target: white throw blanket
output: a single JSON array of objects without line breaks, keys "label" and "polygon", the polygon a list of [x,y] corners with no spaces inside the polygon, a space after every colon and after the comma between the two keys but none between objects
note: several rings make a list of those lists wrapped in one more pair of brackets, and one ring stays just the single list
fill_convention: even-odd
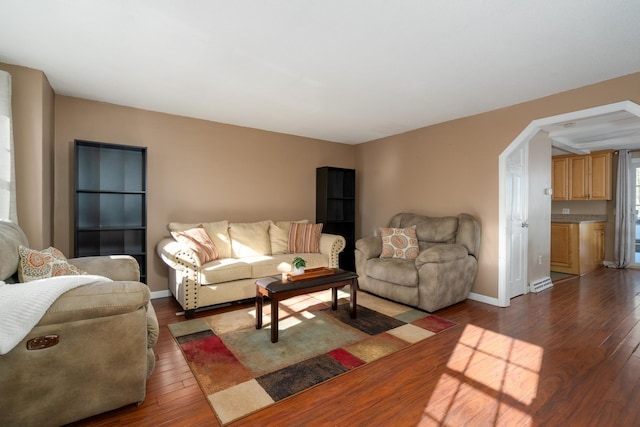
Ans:
[{"label": "white throw blanket", "polygon": [[63,276],[41,279],[25,283],[11,284],[0,282],[0,355],[6,354],[25,338],[59,296],[68,291],[77,287],[98,282],[112,281],[106,277],[94,275],[80,275],[76,276]]}]

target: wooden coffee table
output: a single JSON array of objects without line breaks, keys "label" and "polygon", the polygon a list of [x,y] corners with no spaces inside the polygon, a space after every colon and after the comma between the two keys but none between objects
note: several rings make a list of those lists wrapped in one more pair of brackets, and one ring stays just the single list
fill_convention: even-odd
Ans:
[{"label": "wooden coffee table", "polygon": [[350,318],[356,318],[356,302],[358,283],[358,275],[353,272],[339,269],[335,269],[333,274],[319,277],[315,277],[293,281],[289,280],[283,280],[281,276],[270,276],[256,280],[256,329],[262,329],[263,297],[269,297],[271,302],[271,342],[275,344],[278,340],[278,305],[280,301],[296,296],[331,289],[332,291],[332,309],[337,310],[337,292],[339,288],[350,285]]}]

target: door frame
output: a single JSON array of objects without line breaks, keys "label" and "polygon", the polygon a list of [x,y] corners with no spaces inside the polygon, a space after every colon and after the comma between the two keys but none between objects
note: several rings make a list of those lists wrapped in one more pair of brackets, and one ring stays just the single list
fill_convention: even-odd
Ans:
[{"label": "door frame", "polygon": [[[515,231],[516,225],[514,225],[513,212],[512,208],[517,205],[521,211],[518,220],[520,222],[519,233],[521,239],[518,239],[519,245],[513,245],[515,239],[507,234],[509,237],[506,241],[507,246],[506,250],[509,255],[519,253],[517,257],[520,265],[516,266],[517,262],[508,262],[506,275],[510,298],[526,293],[526,286],[528,274],[528,228],[529,190],[528,185],[529,141],[524,141],[513,149],[508,157],[506,162],[507,168],[507,174],[505,180],[506,188],[513,187],[514,183],[512,178],[513,174],[509,172],[509,159],[516,155],[521,156],[520,160],[521,172],[519,183],[518,200],[512,200],[516,191],[505,191],[505,202],[506,206],[507,226],[509,231]],[[519,278],[521,285],[516,291],[514,288],[514,272]]]},{"label": "door frame", "polygon": [[[510,154],[520,146],[529,142],[538,132],[543,131],[545,127],[564,122],[585,119],[590,117],[613,113],[620,111],[625,111],[640,117],[640,105],[630,101],[623,101],[615,103],[533,120],[511,143],[499,156],[499,204],[498,227],[499,232],[498,241],[498,297],[492,302],[501,307],[508,307],[510,303],[510,292],[507,274],[510,257],[507,242],[510,237],[507,226],[508,208],[506,193],[506,186],[508,177],[507,162]],[[526,171],[531,170],[531,165],[527,164]],[[530,291],[527,286],[526,292]]]},{"label": "door frame", "polygon": [[[632,260],[629,265],[629,266],[633,268],[640,268],[640,262],[636,262],[636,255],[638,252],[636,249],[636,242],[640,237],[640,233],[637,233],[638,228],[637,221],[640,216],[640,212],[635,209],[635,196],[636,192],[634,183],[634,190],[629,196],[631,200],[629,202],[634,208],[635,215],[634,216],[633,226],[630,230],[630,232],[634,241],[633,244]],[[632,158],[631,163],[632,167],[630,172],[631,176],[629,181],[635,183],[636,179],[636,175],[640,170],[640,158]]]}]

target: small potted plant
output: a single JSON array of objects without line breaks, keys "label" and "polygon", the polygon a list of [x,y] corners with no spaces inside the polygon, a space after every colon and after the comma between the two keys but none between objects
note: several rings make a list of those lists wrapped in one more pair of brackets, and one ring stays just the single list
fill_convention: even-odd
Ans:
[{"label": "small potted plant", "polygon": [[292,264],[294,268],[294,274],[296,275],[303,274],[306,266],[306,261],[302,258],[298,256],[297,256],[293,259]]}]

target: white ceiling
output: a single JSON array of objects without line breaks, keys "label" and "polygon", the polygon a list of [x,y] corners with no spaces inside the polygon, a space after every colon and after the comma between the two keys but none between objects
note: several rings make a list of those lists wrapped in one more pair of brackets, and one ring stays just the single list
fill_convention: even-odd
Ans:
[{"label": "white ceiling", "polygon": [[578,119],[558,120],[551,125],[543,126],[542,130],[547,132],[554,148],[553,154],[560,154],[571,153],[584,154],[595,150],[612,149],[625,149],[636,150],[640,149],[640,106],[634,103],[627,102],[620,108],[614,108],[609,112],[599,113],[595,112],[583,115]]},{"label": "white ceiling", "polygon": [[317,0],[195,0],[184,2],[165,0],[0,0],[0,61],[43,70],[56,93],[173,114],[351,144],[359,143],[510,105],[640,71],[640,0],[554,0],[526,1],[500,0]]}]

